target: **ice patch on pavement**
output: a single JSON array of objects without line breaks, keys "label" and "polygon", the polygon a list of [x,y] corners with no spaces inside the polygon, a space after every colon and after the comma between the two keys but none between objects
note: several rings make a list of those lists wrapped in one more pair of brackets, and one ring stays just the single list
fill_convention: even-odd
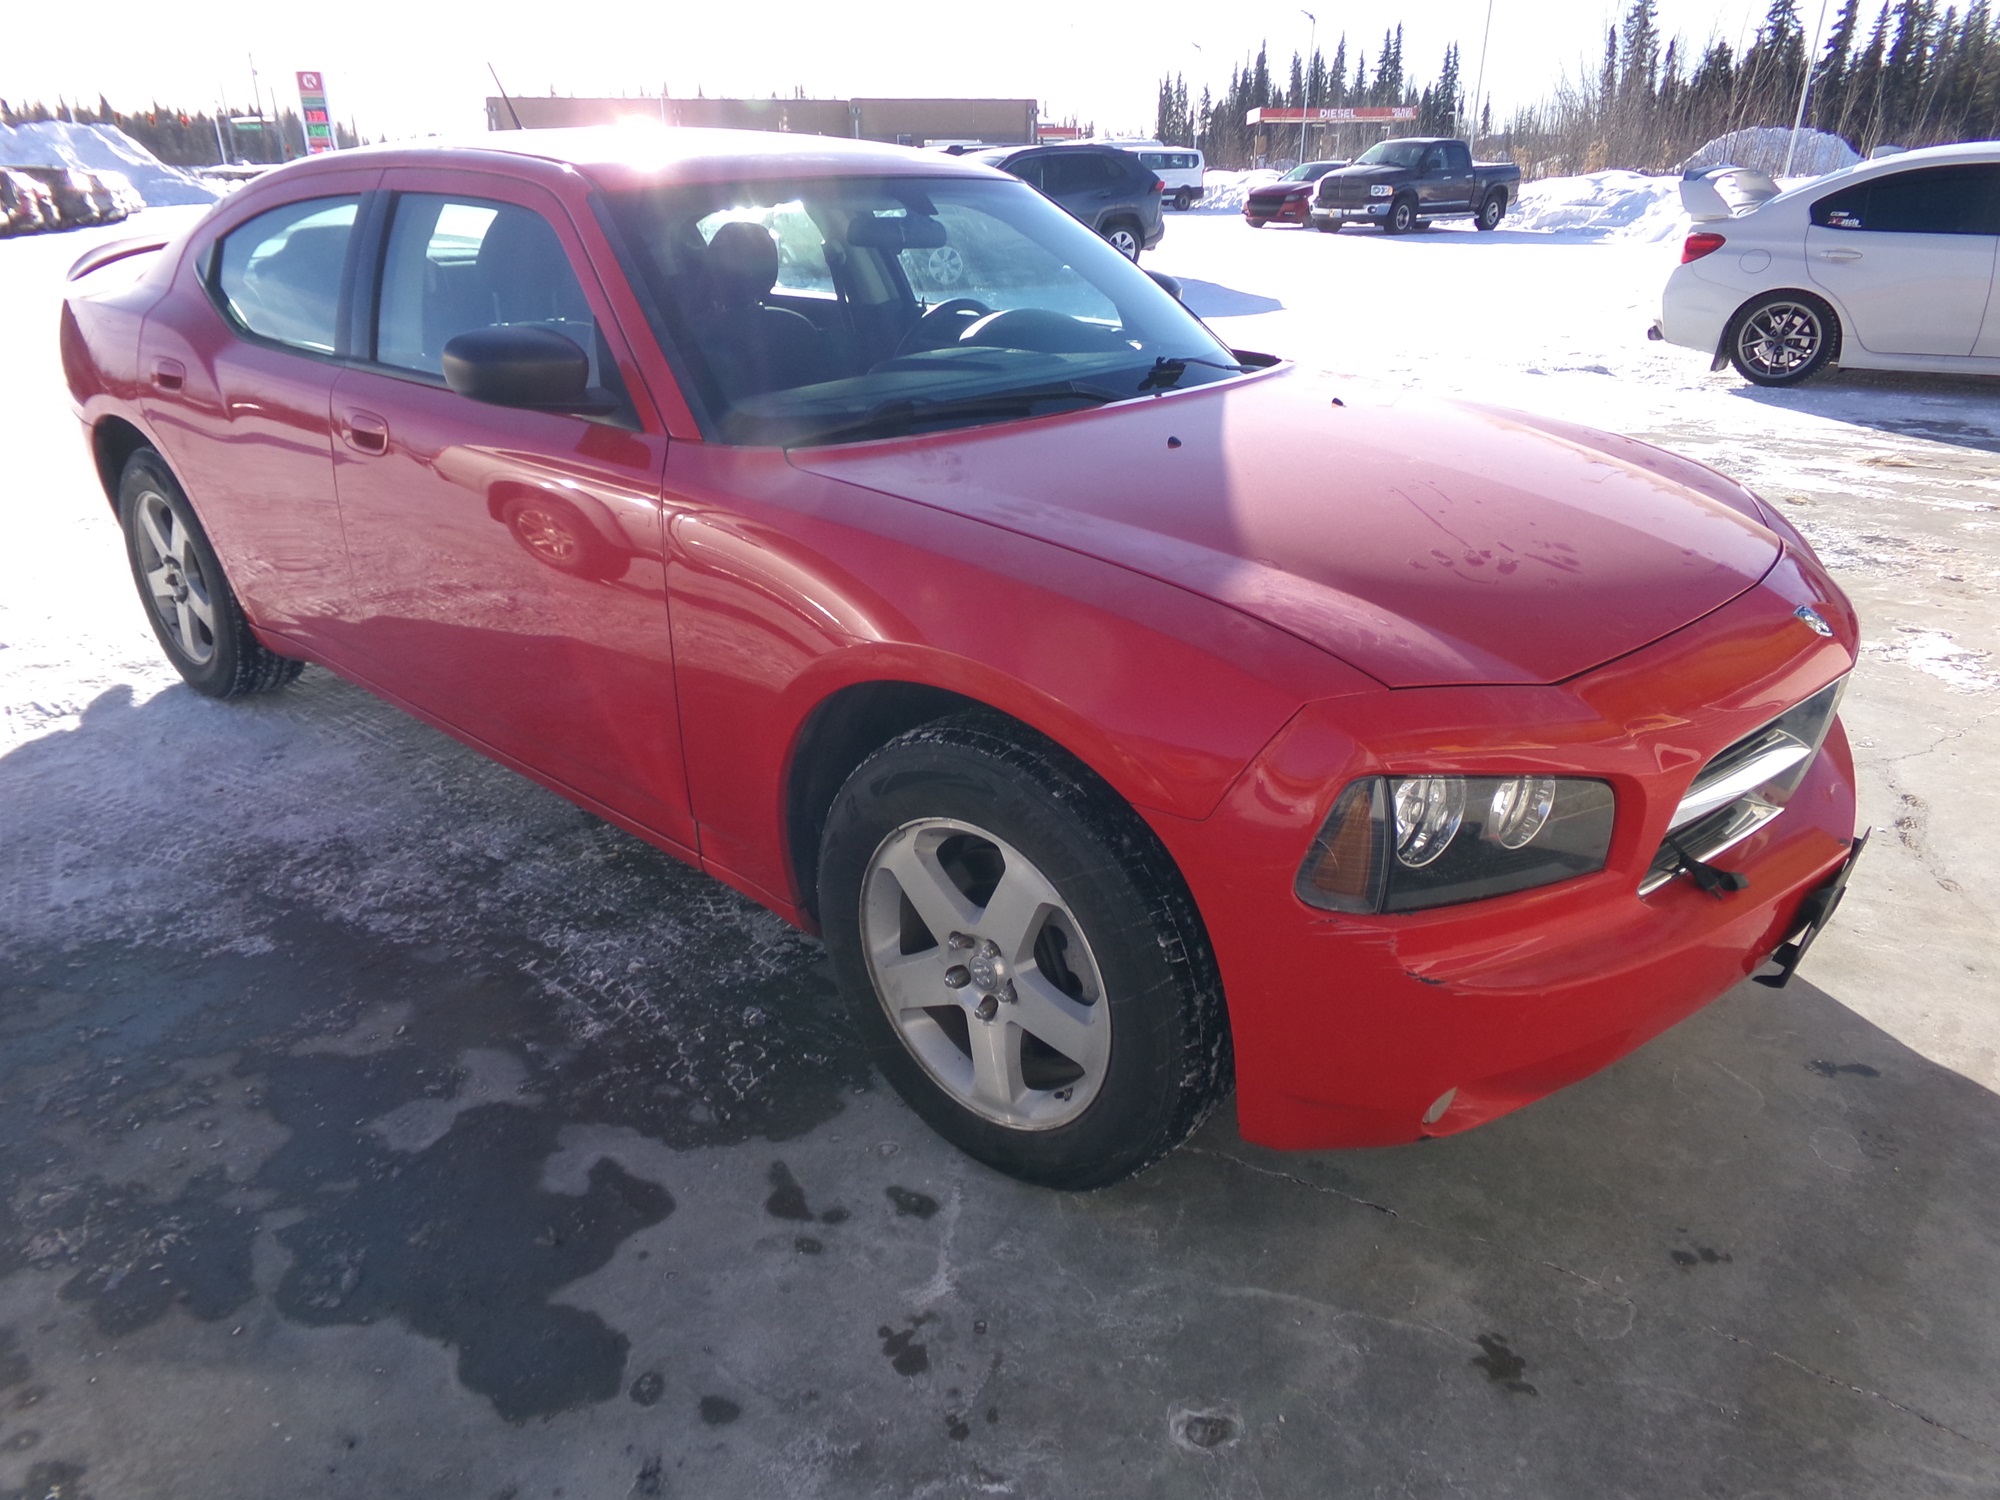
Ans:
[{"label": "ice patch on pavement", "polygon": [[1913,627],[1899,627],[1896,638],[1888,641],[1864,643],[1863,652],[1880,660],[1904,664],[1934,677],[1958,692],[1989,692],[2000,688],[2000,676],[1988,669],[1989,652],[1959,645],[1949,632]]},{"label": "ice patch on pavement", "polygon": [[11,166],[53,166],[94,171],[110,170],[123,173],[150,207],[213,203],[222,195],[219,190],[179,168],[162,163],[151,151],[115,126],[49,121],[0,127],[0,164]]}]

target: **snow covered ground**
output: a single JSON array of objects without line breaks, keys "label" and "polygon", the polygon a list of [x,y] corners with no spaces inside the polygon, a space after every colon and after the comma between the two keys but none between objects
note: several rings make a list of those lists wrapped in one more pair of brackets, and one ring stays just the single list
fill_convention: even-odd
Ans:
[{"label": "snow covered ground", "polygon": [[[1808,966],[1813,981],[1930,1057],[2000,1087],[2000,1018],[1987,968],[1995,937],[1989,829],[2000,825],[2000,791],[1979,769],[1995,763],[2000,670],[2000,381],[1839,374],[1793,393],[1753,389],[1694,353],[1644,340],[1676,248],[1668,200],[1651,182],[1603,175],[1530,189],[1516,218],[1493,235],[1447,225],[1409,237],[1248,228],[1227,212],[1175,214],[1150,265],[1182,279],[1190,305],[1234,343],[1369,379],[1543,412],[1651,439],[1741,477],[1778,503],[1822,552],[1863,609],[1868,645],[1846,712],[1864,769],[1864,818],[1881,832],[1846,907]],[[289,847],[304,871],[323,841],[394,849],[393,868],[352,889],[301,887],[342,919],[371,914],[394,927],[413,908],[392,895],[399,880],[430,893],[418,906],[429,912],[454,879],[432,850],[441,838],[509,848],[507,829],[441,830],[436,812],[370,755],[379,715],[353,707],[261,708],[240,712],[184,699],[146,632],[111,521],[66,408],[55,358],[54,320],[62,269],[97,236],[138,232],[125,228],[0,242],[0,325],[24,332],[0,373],[0,422],[10,460],[11,543],[0,555],[0,757],[70,728],[117,693],[145,703],[166,692],[183,740],[146,749],[172,765],[221,759],[254,782],[269,755],[302,757],[331,801],[288,786],[259,838]],[[0,872],[0,948],[53,920],[65,901],[124,901],[144,912],[160,884],[188,878],[169,852],[138,857],[118,888],[63,886],[62,858],[10,851]],[[139,781],[118,760],[136,748],[112,734],[77,737],[72,779],[111,785],[137,827],[174,816],[174,778]],[[603,937],[550,916],[555,946],[587,950]],[[756,945],[786,941],[753,913],[734,916]],[[189,210],[154,210],[137,229],[186,221]],[[1300,452],[1299,461],[1338,467],[1338,453]],[[1968,985],[1985,997],[1982,1009],[1961,1004]],[[447,760],[461,753],[414,729]],[[1951,1004],[1918,1003],[1916,994],[1960,996]]]}]

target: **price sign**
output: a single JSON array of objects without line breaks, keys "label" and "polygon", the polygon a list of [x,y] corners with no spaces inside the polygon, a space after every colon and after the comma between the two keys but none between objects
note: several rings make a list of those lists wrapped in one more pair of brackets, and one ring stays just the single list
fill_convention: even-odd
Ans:
[{"label": "price sign", "polygon": [[316,155],[335,148],[333,125],[327,102],[322,75],[315,71],[298,71],[296,76],[308,154]]}]

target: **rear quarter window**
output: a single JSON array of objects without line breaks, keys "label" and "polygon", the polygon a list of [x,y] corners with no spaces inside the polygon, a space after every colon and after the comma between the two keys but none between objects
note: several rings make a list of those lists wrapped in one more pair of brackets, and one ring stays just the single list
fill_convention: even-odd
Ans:
[{"label": "rear quarter window", "polygon": [[1811,223],[1824,228],[1883,233],[2000,235],[2000,164],[1973,164],[1919,169],[1884,175],[1846,188],[1813,203]]}]

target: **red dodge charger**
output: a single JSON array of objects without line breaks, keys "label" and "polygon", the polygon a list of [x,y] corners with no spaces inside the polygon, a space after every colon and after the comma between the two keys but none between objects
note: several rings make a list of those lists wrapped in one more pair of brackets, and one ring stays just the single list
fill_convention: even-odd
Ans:
[{"label": "red dodge charger", "polygon": [[[1243,1134],[1273,1147],[1360,1146],[1462,1131],[1590,1074],[1768,964],[1782,981],[1832,910],[1853,857],[1854,771],[1835,707],[1857,645],[1854,613],[1796,531],[1744,487],[1646,444],[1495,409],[1372,392],[1224,345],[1156,282],[1023,182],[937,154],[776,134],[623,130],[498,134],[472,145],[341,151],[262,177],[173,243],[109,245],[79,261],[60,329],[68,384],[160,645],[193,689],[222,698],[276,689],[318,662],[824,936],[857,1026],[886,1077],[939,1132],[1000,1171],[1063,1188],[1111,1183],[1170,1151],[1234,1084]],[[961,271],[941,301],[928,270],[945,249]]]}]

